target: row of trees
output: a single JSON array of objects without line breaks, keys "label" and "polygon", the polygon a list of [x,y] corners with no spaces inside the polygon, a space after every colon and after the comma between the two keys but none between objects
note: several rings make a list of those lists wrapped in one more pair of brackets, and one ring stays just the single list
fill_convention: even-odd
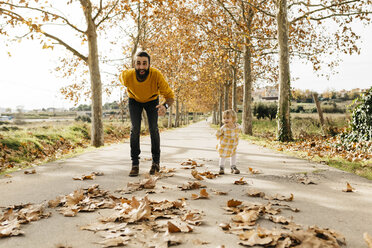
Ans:
[{"label": "row of trees", "polygon": [[[319,93],[319,98],[323,100],[341,100],[345,101],[349,100],[353,100],[357,98],[361,95],[362,91],[363,90],[357,89],[346,91],[327,90],[320,94]],[[291,91],[292,99],[298,102],[313,102],[313,91],[309,90],[294,89]]]},{"label": "row of trees", "polygon": [[[51,3],[34,0],[0,0],[0,34],[7,36],[11,42],[16,34],[19,37],[40,40],[44,49],[53,48],[58,44],[71,53],[61,59],[61,65],[57,69],[62,75],[73,78],[73,83],[61,91],[68,99],[77,100],[85,94],[92,98],[92,145],[97,146],[103,145],[102,111],[102,91],[109,93],[113,86],[117,85],[117,75],[119,71],[131,66],[133,56],[139,49],[148,50],[153,55],[152,65],[163,71],[176,95],[176,119],[181,105],[188,111],[207,111],[213,109],[220,114],[223,109],[230,108],[237,109],[237,86],[243,85],[243,118],[242,123],[245,134],[252,134],[252,87],[263,80],[274,83],[278,82],[280,94],[278,108],[278,140],[287,141],[292,139],[290,120],[290,61],[294,56],[311,63],[315,71],[321,70],[322,66],[335,67],[338,61],[335,52],[358,53],[359,49],[356,42],[360,38],[352,29],[351,24],[356,21],[366,24],[370,24],[372,0],[326,0],[322,1],[272,0],[267,1],[255,0],[208,0],[186,1],[146,0],[102,0],[94,2],[90,0],[72,0],[62,3]],[[116,75],[103,74],[104,70],[110,66],[116,68]],[[115,55],[120,47],[125,58],[116,59]],[[129,37],[131,41],[130,45],[120,44],[124,37]],[[115,53],[106,52],[110,46]],[[64,27],[63,33],[59,30],[55,27]]]}]

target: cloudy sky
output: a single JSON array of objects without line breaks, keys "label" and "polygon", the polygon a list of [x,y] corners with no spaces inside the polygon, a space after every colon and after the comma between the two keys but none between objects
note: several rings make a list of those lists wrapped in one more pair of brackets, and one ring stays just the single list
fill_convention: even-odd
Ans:
[{"label": "cloudy sky", "polygon": [[[1,70],[0,85],[0,108],[10,108],[14,109],[18,106],[22,106],[26,109],[36,109],[49,107],[66,108],[72,107],[74,104],[63,98],[59,91],[61,87],[65,86],[69,83],[58,77],[53,72],[55,67],[57,57],[53,51],[49,50],[42,50],[41,45],[37,42],[23,41],[14,45],[9,49],[0,43],[0,66]],[[362,50],[360,55],[346,56],[342,57],[343,61],[337,69],[338,74],[331,76],[330,81],[323,77],[317,77],[313,72],[310,65],[305,65],[297,63],[291,63],[291,75],[299,79],[291,83],[294,88],[308,89],[320,92],[331,89],[337,90],[359,88],[367,88],[372,86],[372,80],[370,71],[372,67],[372,32],[367,30],[367,28],[360,27],[360,32],[362,36]],[[119,90],[116,90],[110,99],[103,99],[110,101],[119,99]],[[6,52],[10,50],[12,56],[10,58]]]}]

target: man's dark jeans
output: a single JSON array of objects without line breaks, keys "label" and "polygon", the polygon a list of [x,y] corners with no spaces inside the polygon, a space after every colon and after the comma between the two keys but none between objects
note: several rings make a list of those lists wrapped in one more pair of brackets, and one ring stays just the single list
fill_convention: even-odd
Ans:
[{"label": "man's dark jeans", "polygon": [[158,99],[144,103],[137,102],[137,101],[129,97],[129,109],[131,121],[131,134],[130,139],[131,153],[132,165],[139,165],[139,154],[141,153],[140,146],[140,135],[142,114],[143,108],[146,111],[148,120],[150,134],[151,136],[151,145],[152,159],[154,163],[159,163],[160,159],[160,139],[158,127],[158,110],[156,107],[159,103],[159,99]]}]

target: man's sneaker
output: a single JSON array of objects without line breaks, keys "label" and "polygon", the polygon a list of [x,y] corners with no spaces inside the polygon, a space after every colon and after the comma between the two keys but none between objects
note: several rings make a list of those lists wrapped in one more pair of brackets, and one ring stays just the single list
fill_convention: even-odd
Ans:
[{"label": "man's sneaker", "polygon": [[226,174],[224,172],[224,168],[220,168],[219,173],[221,175]]},{"label": "man's sneaker", "polygon": [[135,177],[139,175],[139,168],[138,164],[137,166],[133,166],[133,164],[130,172],[129,175],[131,177]]},{"label": "man's sneaker", "polygon": [[151,168],[149,172],[150,175],[154,175],[156,173],[154,172],[158,172],[160,171],[160,167],[159,163],[157,163],[153,162]]},{"label": "man's sneaker", "polygon": [[234,174],[240,174],[240,170],[239,170],[235,167],[233,168],[231,168],[231,173]]}]

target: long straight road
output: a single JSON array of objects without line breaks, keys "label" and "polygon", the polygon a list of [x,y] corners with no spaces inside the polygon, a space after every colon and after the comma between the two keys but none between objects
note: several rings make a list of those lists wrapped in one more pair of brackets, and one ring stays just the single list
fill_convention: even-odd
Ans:
[{"label": "long straight road", "polygon": [[[245,192],[253,188],[272,196],[276,194],[287,196],[294,194],[293,201],[284,203],[300,210],[299,212],[284,210],[278,215],[293,218],[293,222],[306,226],[315,226],[333,229],[345,236],[347,245],[342,247],[359,248],[367,246],[363,238],[364,231],[372,235],[372,181],[323,165],[291,157],[269,149],[257,146],[240,139],[236,163],[242,174],[236,175],[230,174],[226,163],[226,174],[214,179],[206,179],[200,182],[206,185],[206,189],[209,194],[209,199],[191,200],[191,194],[198,194],[200,190],[182,191],[177,186],[195,180],[188,169],[183,169],[181,163],[191,159],[204,166],[195,168],[200,172],[209,171],[218,173],[218,155],[215,149],[216,145],[215,130],[209,127],[209,122],[202,121],[183,128],[161,132],[161,166],[168,168],[175,168],[174,176],[159,179],[154,189],[156,193],[147,195],[149,199],[174,201],[185,197],[189,208],[203,211],[203,224],[195,227],[193,233],[175,234],[184,240],[178,247],[218,247],[222,245],[226,247],[240,247],[238,235],[225,233],[218,225],[223,222],[231,222],[231,216],[224,209],[228,200],[233,199],[248,202],[268,203],[266,199],[249,197]],[[151,162],[150,137],[141,137],[141,153],[140,176],[136,178],[127,177],[130,169],[129,141],[93,150],[72,158],[49,163],[36,167],[36,174],[27,175],[20,171],[11,174],[12,178],[0,176],[0,207],[4,208],[14,205],[29,203],[36,204],[45,203],[61,195],[67,195],[78,189],[86,188],[96,183],[103,189],[112,193],[116,190],[126,188],[128,182],[136,182],[147,177]],[[103,247],[97,243],[103,240],[97,233],[81,230],[81,226],[96,222],[99,217],[106,216],[112,211],[107,209],[86,213],[78,213],[76,217],[64,217],[55,209],[46,208],[46,211],[52,213],[51,217],[20,226],[25,235],[0,238],[0,248],[23,247],[74,247]],[[93,180],[76,181],[72,177],[90,174],[92,172],[103,172],[104,176],[98,176]],[[260,226],[281,228],[281,224],[272,224],[268,219],[260,218],[257,222]],[[121,195],[127,198],[135,196],[140,200],[147,193],[143,190]],[[356,190],[351,193],[342,192],[346,187],[348,181]],[[243,178],[247,185],[237,185],[233,182]],[[317,184],[303,184],[299,180],[305,179],[311,180]],[[212,191],[225,191],[228,195],[217,195]],[[252,174],[249,168],[260,171],[260,174]],[[205,245],[197,244],[195,240],[207,241]],[[138,244],[130,243],[125,247],[139,247]]]}]

